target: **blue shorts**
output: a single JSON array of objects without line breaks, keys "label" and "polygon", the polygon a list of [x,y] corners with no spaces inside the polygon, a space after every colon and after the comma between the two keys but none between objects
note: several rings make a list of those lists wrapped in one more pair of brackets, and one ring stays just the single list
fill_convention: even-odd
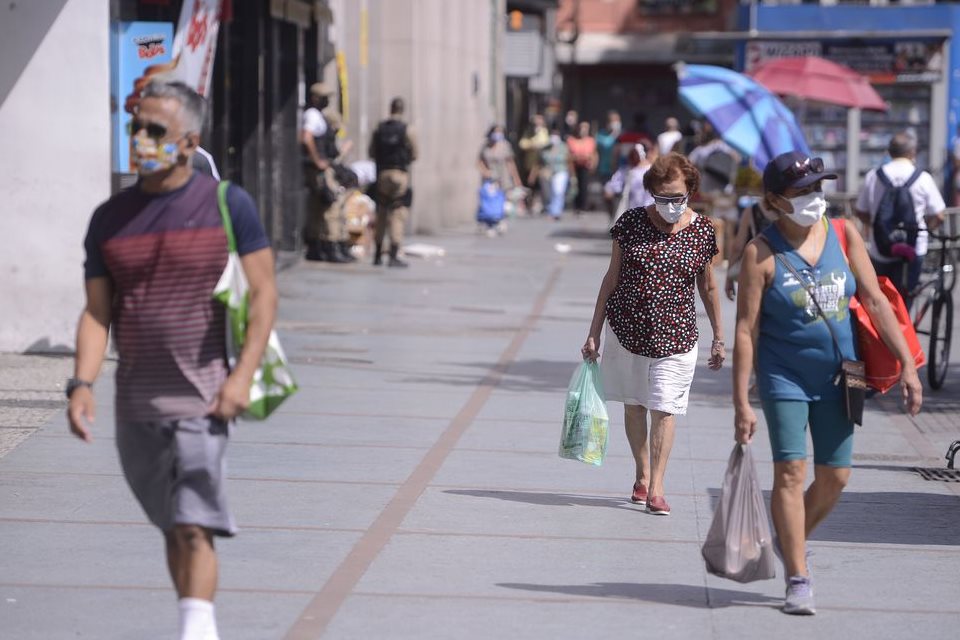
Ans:
[{"label": "blue shorts", "polygon": [[809,424],[814,453],[814,464],[835,467],[851,467],[854,425],[846,416],[842,399],[822,401],[766,400],[761,401],[767,424],[774,462],[806,459],[806,429]]}]

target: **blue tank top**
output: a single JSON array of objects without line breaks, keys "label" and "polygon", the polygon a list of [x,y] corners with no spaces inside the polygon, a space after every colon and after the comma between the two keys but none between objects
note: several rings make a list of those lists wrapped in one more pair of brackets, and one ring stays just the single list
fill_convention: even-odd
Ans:
[{"label": "blue tank top", "polygon": [[[763,294],[760,315],[756,365],[758,390],[761,399],[811,401],[836,399],[841,397],[840,389],[833,383],[842,359],[857,359],[849,303],[856,290],[856,282],[845,258],[832,225],[824,219],[828,235],[817,264],[809,265],[783,237],[775,225],[771,225],[762,233],[774,251],[781,253],[807,283],[801,284],[776,258],[773,282]],[[828,317],[843,354],[837,352],[829,330],[807,291],[811,284],[818,303]]]}]

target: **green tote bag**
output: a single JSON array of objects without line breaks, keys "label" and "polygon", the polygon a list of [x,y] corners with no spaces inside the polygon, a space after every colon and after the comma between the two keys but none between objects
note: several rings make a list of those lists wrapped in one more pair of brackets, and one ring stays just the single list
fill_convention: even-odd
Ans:
[{"label": "green tote bag", "polygon": [[[249,310],[249,287],[238,252],[226,197],[229,182],[223,181],[218,186],[217,196],[219,208],[228,242],[228,263],[212,295],[226,306],[226,339],[228,364],[231,369],[235,366],[245,340]],[[255,373],[250,390],[250,404],[242,417],[254,420],[262,420],[269,416],[281,403],[296,392],[298,388],[291,371],[285,354],[275,331],[271,330],[270,337],[259,366]]]}]

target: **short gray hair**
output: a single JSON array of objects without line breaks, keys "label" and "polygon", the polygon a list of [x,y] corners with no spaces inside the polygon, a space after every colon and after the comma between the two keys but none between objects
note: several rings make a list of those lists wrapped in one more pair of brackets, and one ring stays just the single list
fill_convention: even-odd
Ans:
[{"label": "short gray hair", "polygon": [[888,148],[888,152],[891,158],[911,158],[915,156],[917,152],[917,139],[911,132],[901,132],[894,135],[891,139]]},{"label": "short gray hair", "polygon": [[207,105],[205,99],[183,82],[154,80],[145,87],[142,93],[142,98],[167,98],[177,100],[181,106],[180,117],[186,133],[201,133],[205,121]]}]

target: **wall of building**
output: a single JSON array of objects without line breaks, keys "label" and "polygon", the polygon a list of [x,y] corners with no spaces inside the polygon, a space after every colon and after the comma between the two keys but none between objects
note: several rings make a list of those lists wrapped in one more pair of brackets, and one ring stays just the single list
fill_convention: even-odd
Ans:
[{"label": "wall of building", "polygon": [[[476,160],[483,136],[490,124],[504,117],[504,83],[499,54],[505,19],[504,0],[339,0],[330,4],[335,16],[334,40],[347,58],[349,110],[346,115],[349,137],[356,143],[355,159],[365,159],[369,139],[379,121],[388,115],[389,100],[398,95],[407,101],[407,118],[416,132],[421,157],[412,167],[414,202],[411,215],[411,230],[428,233],[475,219],[477,181]],[[335,69],[327,68],[326,80],[335,79]]]},{"label": "wall of building", "polygon": [[0,235],[5,243],[0,255],[0,300],[4,309],[0,325],[0,351],[72,349],[76,322],[83,303],[82,242],[92,210],[110,195],[109,4],[100,0],[55,0],[40,2],[4,3],[0,11],[0,135],[4,151],[0,155]]}]

